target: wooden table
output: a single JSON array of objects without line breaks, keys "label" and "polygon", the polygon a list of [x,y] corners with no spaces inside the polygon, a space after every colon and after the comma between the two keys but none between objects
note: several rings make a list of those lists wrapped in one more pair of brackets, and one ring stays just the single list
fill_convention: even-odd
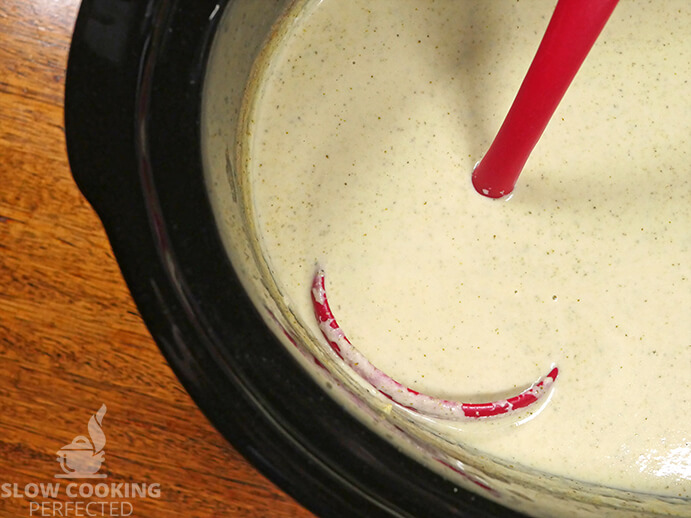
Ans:
[{"label": "wooden table", "polygon": [[[56,515],[56,504],[96,501],[85,497],[70,498],[65,491],[67,483],[112,484],[160,484],[160,497],[120,498],[130,503],[135,517],[304,517],[310,514],[261,476],[215,431],[177,381],[146,329],[125,286],[99,220],[75,186],[68,167],[64,140],[63,93],[69,42],[78,7],[78,0],[1,0],[0,5],[0,517]],[[98,472],[108,477],[102,480],[55,479],[61,471],[56,452],[80,435],[89,437],[87,424],[103,403],[108,407],[101,426],[106,438],[105,461]],[[14,494],[32,493],[35,484],[59,483],[62,489],[56,498],[33,498],[16,498]],[[34,505],[46,503],[39,511]]]}]

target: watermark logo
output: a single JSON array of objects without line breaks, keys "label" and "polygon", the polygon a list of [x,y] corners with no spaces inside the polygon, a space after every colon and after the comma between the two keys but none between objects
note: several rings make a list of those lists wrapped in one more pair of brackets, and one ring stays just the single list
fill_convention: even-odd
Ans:
[{"label": "watermark logo", "polygon": [[79,435],[57,451],[57,458],[61,471],[53,476],[54,479],[69,479],[64,482],[60,481],[38,481],[22,484],[0,480],[0,499],[22,499],[28,503],[28,516],[55,517],[124,517],[133,516],[135,501],[145,499],[159,499],[161,495],[160,483],[144,482],[106,482],[107,474],[99,473],[105,460],[106,435],[103,430],[103,422],[107,409],[104,403],[97,412],[89,418],[87,428],[89,436]]},{"label": "watermark logo", "polygon": [[55,474],[55,478],[64,479],[97,479],[106,478],[107,475],[98,473],[105,458],[104,448],[106,443],[106,438],[102,428],[103,419],[107,410],[107,405],[103,404],[96,414],[91,416],[88,425],[89,438],[82,435],[75,437],[70,444],[66,445],[57,452],[57,459],[64,473]]}]

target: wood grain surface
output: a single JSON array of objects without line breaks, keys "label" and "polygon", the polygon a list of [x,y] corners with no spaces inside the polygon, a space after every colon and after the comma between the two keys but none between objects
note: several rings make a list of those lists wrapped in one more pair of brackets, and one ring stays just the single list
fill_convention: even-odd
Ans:
[{"label": "wood grain surface", "polygon": [[[160,497],[125,499],[132,504],[131,517],[304,517],[310,514],[255,471],[211,426],[179,384],[145,328],[125,286],[99,220],[73,183],[66,158],[62,103],[69,42],[78,7],[78,0],[0,0],[0,517],[54,516],[60,507],[74,501],[63,491],[55,498],[15,498],[13,483],[21,494],[33,484],[70,483],[53,477],[61,472],[56,452],[79,435],[88,436],[87,422],[104,403],[108,408],[102,424],[106,436],[105,461],[101,469],[109,484],[160,484]],[[68,512],[67,516],[87,516],[85,509]],[[96,516],[117,516],[116,511]],[[79,497],[82,502],[97,501]]]}]

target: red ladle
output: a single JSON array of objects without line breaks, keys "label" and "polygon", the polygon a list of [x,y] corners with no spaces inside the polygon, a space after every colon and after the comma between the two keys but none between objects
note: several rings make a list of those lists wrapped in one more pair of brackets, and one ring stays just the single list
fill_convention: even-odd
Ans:
[{"label": "red ladle", "polygon": [[511,193],[530,154],[537,143],[562,98],[617,4],[619,0],[559,0],[537,52],[507,116],[489,150],[473,171],[472,180],[474,187],[480,194],[492,198],[500,198]]}]

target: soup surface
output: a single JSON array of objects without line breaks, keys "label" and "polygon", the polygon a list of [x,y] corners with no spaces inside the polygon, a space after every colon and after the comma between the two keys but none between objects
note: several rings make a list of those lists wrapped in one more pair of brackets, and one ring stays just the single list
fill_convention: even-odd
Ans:
[{"label": "soup surface", "polygon": [[416,391],[454,400],[481,401],[518,392],[557,364],[561,372],[550,396],[517,419],[487,419],[476,423],[443,421],[434,424],[448,439],[514,463],[589,482],[673,496],[691,496],[691,299],[689,291],[691,227],[690,144],[691,10],[685,0],[648,3],[620,3],[532,155],[510,200],[490,200],[477,194],[470,183],[471,169],[486,151],[512,101],[549,21],[555,2],[428,0],[326,0],[301,2],[289,13],[261,63],[250,99],[244,167],[261,244],[273,274],[291,309],[319,337],[309,293],[317,264],[326,271],[330,306],[350,341],[377,367]]}]

